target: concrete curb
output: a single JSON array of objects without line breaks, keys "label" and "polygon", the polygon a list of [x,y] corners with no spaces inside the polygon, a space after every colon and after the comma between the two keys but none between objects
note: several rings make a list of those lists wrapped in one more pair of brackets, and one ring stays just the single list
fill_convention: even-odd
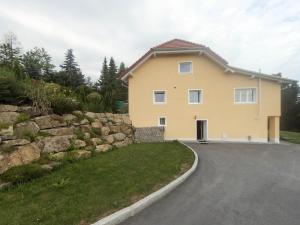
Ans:
[{"label": "concrete curb", "polygon": [[179,142],[188,148],[194,153],[195,157],[194,163],[190,169],[182,175],[173,181],[162,188],[133,204],[114,213],[108,216],[103,218],[92,225],[115,225],[120,223],[124,221],[130,217],[136,214],[145,208],[149,206],[163,197],[174,189],[183,182],[196,170],[198,163],[198,156],[196,152],[191,148],[185,144],[181,142]]}]

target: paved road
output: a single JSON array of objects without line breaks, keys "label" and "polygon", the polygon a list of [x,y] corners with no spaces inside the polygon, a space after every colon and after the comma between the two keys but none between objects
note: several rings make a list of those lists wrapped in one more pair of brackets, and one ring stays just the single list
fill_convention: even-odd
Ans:
[{"label": "paved road", "polygon": [[200,158],[198,169],[187,181],[172,192],[167,196],[135,216],[127,220],[123,225],[220,225],[300,225],[300,145],[279,145],[257,144],[205,144],[189,143],[189,146],[196,150]]}]

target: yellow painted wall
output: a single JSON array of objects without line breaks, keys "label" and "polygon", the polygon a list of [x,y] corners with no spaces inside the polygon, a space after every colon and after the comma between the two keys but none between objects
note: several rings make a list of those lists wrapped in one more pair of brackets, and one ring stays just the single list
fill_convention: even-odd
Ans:
[{"label": "yellow painted wall", "polygon": [[[277,82],[261,80],[260,86],[258,79],[243,75],[224,73],[224,69],[218,66],[209,59],[204,56],[192,55],[159,55],[148,60],[135,71],[128,81],[129,89],[129,114],[134,126],[141,127],[158,126],[158,116],[165,116],[167,120],[167,125],[165,129],[165,139],[177,139],[196,140],[196,119],[208,119],[208,140],[247,141],[250,135],[252,141],[267,141],[268,137],[267,120],[268,116],[280,116],[280,86]],[[257,104],[234,104],[234,88],[239,88],[242,87],[257,87]],[[192,105],[188,104],[188,89],[203,89],[203,103],[198,105]],[[161,105],[153,104],[153,90],[166,90],[167,103]],[[193,73],[182,75],[178,73],[178,63],[181,61],[193,61]],[[259,85],[261,88],[261,95],[259,98]],[[279,133],[279,125],[277,128]]]}]

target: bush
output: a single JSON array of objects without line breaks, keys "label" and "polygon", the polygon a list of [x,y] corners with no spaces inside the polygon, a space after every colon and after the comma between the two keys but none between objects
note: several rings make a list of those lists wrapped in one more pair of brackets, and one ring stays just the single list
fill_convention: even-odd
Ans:
[{"label": "bush", "polygon": [[53,110],[54,113],[62,115],[63,114],[67,113],[71,113],[72,111],[80,109],[80,105],[79,104],[76,100],[69,97],[66,97],[62,95],[57,95],[59,96],[52,96],[51,99],[51,106]]},{"label": "bush", "polygon": [[45,112],[47,113],[50,107],[50,105],[49,96],[45,87],[45,81],[27,79],[25,82],[25,93],[27,97],[31,100],[33,105],[38,111]]},{"label": "bush", "polygon": [[22,82],[17,79],[14,72],[11,70],[4,68],[0,68],[0,103],[13,104],[19,103],[23,101],[24,99],[24,88]]},{"label": "bush", "polygon": [[17,184],[26,182],[37,178],[42,176],[47,173],[49,172],[47,171],[42,169],[40,165],[36,164],[27,164],[29,165],[25,165],[14,167],[8,170],[3,174],[1,175],[1,179],[8,182],[12,182],[13,184]]},{"label": "bush", "polygon": [[30,119],[30,116],[28,114],[24,113],[20,113],[18,117],[17,118],[17,123],[20,123],[26,121]]}]

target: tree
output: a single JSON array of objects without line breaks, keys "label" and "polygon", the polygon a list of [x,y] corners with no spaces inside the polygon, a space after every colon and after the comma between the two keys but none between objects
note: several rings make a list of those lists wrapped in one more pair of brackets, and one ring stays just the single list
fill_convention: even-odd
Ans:
[{"label": "tree", "polygon": [[105,56],[103,63],[101,73],[101,75],[99,79],[98,84],[100,88],[100,92],[102,96],[102,103],[105,111],[115,112],[115,105],[117,94],[117,84],[116,80],[117,76],[117,68],[115,64],[114,60],[111,56],[109,66],[107,66],[107,60]]},{"label": "tree", "polygon": [[9,68],[14,70],[17,74],[18,75],[20,75],[21,71],[20,64],[20,53],[21,51],[20,44],[15,34],[11,32],[8,32],[8,33],[4,35],[4,39],[3,40],[0,44],[0,65],[5,66]]},{"label": "tree", "polygon": [[[126,84],[120,79],[117,80],[118,84],[118,100],[127,101],[128,99],[128,88]],[[124,63],[122,62],[121,61],[118,71],[118,79],[120,75],[125,72],[126,68]]]},{"label": "tree", "polygon": [[55,67],[51,62],[51,58],[44,48],[39,48],[35,47],[35,48],[29,51],[28,51],[23,55],[22,60],[23,65],[25,74],[34,79],[44,79],[48,81],[52,81],[53,71],[54,67]]},{"label": "tree", "polygon": [[61,75],[64,81],[64,85],[67,86],[74,88],[76,88],[84,84],[84,76],[81,71],[79,67],[79,66],[75,60],[75,57],[72,49],[68,49],[65,55],[65,60],[61,66],[60,64],[61,70]]},{"label": "tree", "polygon": [[281,102],[281,111],[282,109],[281,116],[281,129],[286,130],[291,130],[295,129],[300,130],[300,104],[297,100],[298,95],[299,91],[299,87],[297,83],[295,82],[289,86],[285,87],[282,88]]}]

